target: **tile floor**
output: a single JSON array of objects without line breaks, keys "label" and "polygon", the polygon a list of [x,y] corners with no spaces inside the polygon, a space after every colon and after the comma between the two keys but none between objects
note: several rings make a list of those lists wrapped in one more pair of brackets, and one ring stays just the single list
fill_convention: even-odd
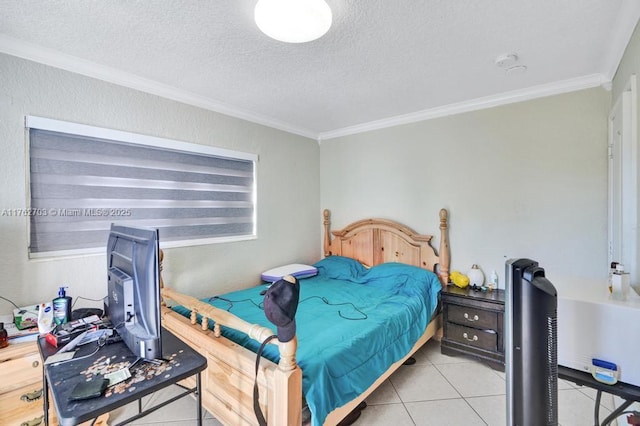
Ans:
[{"label": "tile floor", "polygon": [[[506,387],[504,373],[498,372],[483,364],[464,357],[452,357],[440,354],[440,342],[430,341],[415,354],[416,364],[402,367],[367,399],[368,406],[354,425],[359,426],[467,425],[472,426],[479,425],[500,426],[506,424],[505,399]],[[561,380],[559,384],[559,421],[562,426],[577,426],[592,425],[596,391]],[[195,425],[195,399],[188,397],[177,401],[133,423],[137,425]],[[136,413],[137,404],[131,404],[111,413],[109,423],[114,424]],[[143,407],[147,407],[162,399],[166,399],[180,391],[174,387],[153,395],[143,400]],[[609,394],[603,394],[599,420],[604,419],[613,409],[613,399]],[[221,424],[207,412],[203,423],[208,426],[216,426]],[[619,425],[627,424],[623,417]]]}]

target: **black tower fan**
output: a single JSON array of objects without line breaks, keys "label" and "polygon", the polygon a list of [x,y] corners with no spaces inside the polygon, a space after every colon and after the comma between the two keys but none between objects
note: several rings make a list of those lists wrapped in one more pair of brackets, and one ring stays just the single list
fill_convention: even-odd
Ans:
[{"label": "black tower fan", "polygon": [[557,358],[557,292],[552,283],[545,278],[545,270],[538,266],[538,262],[528,259],[513,259],[506,262],[506,291],[505,322],[507,397],[507,425],[512,426],[535,426],[558,425],[557,384],[558,377]]}]

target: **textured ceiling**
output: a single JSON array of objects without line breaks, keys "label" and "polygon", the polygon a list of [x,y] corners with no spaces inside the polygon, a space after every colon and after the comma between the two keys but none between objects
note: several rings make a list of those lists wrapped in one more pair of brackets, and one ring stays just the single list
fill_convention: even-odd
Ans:
[{"label": "textured ceiling", "polygon": [[[327,138],[393,124],[603,84],[611,80],[640,14],[639,0],[327,0],[334,13],[333,26],[323,38],[309,43],[287,44],[264,37],[252,20],[256,0],[206,0],[188,1],[160,0],[0,0],[0,51],[30,59],[315,138]],[[498,55],[516,51],[527,72],[510,74],[493,63]]]}]

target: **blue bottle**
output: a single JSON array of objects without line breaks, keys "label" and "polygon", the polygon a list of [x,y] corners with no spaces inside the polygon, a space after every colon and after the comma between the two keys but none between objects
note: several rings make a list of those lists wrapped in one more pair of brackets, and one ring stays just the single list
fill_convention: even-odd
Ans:
[{"label": "blue bottle", "polygon": [[72,299],[70,296],[66,296],[65,288],[68,287],[61,286],[59,289],[57,298],[53,299],[53,316],[55,325],[63,324],[71,320],[71,311]]}]

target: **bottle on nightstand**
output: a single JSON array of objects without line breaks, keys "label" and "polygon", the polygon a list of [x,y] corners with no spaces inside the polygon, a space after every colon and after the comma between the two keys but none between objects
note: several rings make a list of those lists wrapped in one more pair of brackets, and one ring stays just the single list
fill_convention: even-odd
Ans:
[{"label": "bottle on nightstand", "polygon": [[490,278],[488,286],[490,291],[494,290],[499,288],[499,279],[496,271],[494,270],[490,273]]}]

